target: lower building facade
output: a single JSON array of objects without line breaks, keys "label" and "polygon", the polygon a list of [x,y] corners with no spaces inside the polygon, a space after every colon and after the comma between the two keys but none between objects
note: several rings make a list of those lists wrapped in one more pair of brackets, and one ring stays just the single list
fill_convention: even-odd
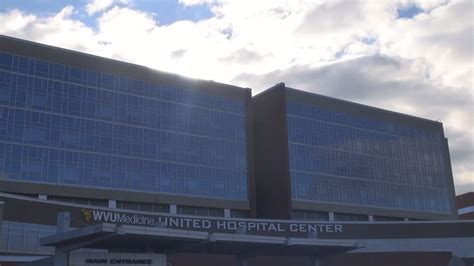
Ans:
[{"label": "lower building facade", "polygon": [[264,219],[209,217],[102,207],[0,193],[3,211],[0,256],[2,265],[142,265],[266,265],[411,265],[471,265],[474,258],[474,220],[455,221],[327,222]]}]

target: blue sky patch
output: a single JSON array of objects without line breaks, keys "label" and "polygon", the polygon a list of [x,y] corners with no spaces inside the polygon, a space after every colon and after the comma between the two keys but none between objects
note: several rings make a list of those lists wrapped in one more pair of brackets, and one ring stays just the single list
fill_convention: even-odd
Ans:
[{"label": "blue sky patch", "polygon": [[367,37],[363,37],[360,41],[365,44],[367,45],[371,45],[374,44],[377,39],[375,37],[371,36],[365,36]]},{"label": "blue sky patch", "polygon": [[404,6],[397,9],[397,18],[401,18],[410,19],[423,12],[424,11],[417,6],[415,5],[407,5],[409,6]]},{"label": "blue sky patch", "polygon": [[194,22],[210,18],[214,15],[213,14],[208,5],[203,5],[185,6],[181,4],[176,0],[162,0],[158,1],[144,0],[133,0],[133,6],[142,11],[156,14],[155,18],[159,23],[161,25],[168,25],[180,20],[189,20]]},{"label": "blue sky patch", "polygon": [[[194,22],[210,18],[214,15],[208,5],[202,5],[186,6],[178,2],[178,0],[161,0],[157,1],[151,0],[131,0],[131,7],[140,11],[154,14],[154,17],[160,25],[168,25],[181,20],[189,20]],[[95,28],[97,18],[101,15],[99,13],[89,16],[86,11],[86,5],[91,1],[85,0],[0,0],[0,12],[7,12],[16,9],[42,17],[55,15],[66,6],[70,5],[74,7],[75,11],[73,18],[81,21],[90,27]]]},{"label": "blue sky patch", "polygon": [[27,13],[32,13],[39,16],[47,16],[56,14],[66,6],[71,5],[77,8],[84,8],[89,1],[83,0],[28,0],[0,0],[0,12],[7,12],[14,9],[17,9]]}]

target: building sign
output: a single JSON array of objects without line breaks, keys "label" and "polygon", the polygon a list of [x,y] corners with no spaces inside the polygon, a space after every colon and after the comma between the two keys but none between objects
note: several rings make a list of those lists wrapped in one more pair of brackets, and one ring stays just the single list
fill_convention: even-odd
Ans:
[{"label": "building sign", "polygon": [[124,211],[119,209],[93,208],[66,203],[59,203],[52,201],[42,201],[37,199],[11,195],[4,195],[0,194],[0,201],[4,201],[4,220],[51,225],[56,225],[57,212],[71,212],[71,227],[80,228],[88,224],[109,223],[199,231],[213,233],[241,233],[255,235],[328,239],[398,239],[413,238],[474,237],[474,221],[470,220],[449,222],[445,221],[393,222],[317,222],[284,220],[242,219],[211,217],[204,217]]},{"label": "building sign", "polygon": [[131,253],[71,253],[69,257],[69,266],[105,266],[111,265],[115,266],[119,265],[124,266],[166,266],[166,255],[160,254],[153,254]]},{"label": "building sign", "polygon": [[225,219],[206,218],[186,216],[156,215],[150,215],[89,209],[80,209],[87,223],[110,223],[132,225],[155,227],[159,227],[175,229],[234,233],[239,232],[247,234],[274,235],[305,235],[312,234],[316,237],[320,234],[337,234],[345,232],[343,224],[331,223],[316,223],[289,221],[259,220]]}]

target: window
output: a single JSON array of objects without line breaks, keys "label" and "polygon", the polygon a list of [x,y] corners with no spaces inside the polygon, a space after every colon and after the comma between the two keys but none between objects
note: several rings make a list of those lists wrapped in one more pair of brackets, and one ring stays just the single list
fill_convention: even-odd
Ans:
[{"label": "window", "polygon": [[13,58],[11,55],[3,53],[0,53],[0,69],[9,70],[11,70],[12,66],[12,62]]},{"label": "window", "polygon": [[117,205],[116,203],[117,208],[121,209],[136,210],[140,210],[140,203],[136,202],[122,201],[117,201]]},{"label": "window", "polygon": [[108,206],[108,200],[98,199],[76,198],[74,197],[54,196],[48,195],[48,200],[64,202],[77,204],[93,206],[106,207]]},{"label": "window", "polygon": [[3,104],[8,105],[10,100],[10,89],[7,87],[2,87],[0,84],[0,103]]},{"label": "window", "polygon": [[292,215],[292,219],[294,220],[298,220],[317,221],[329,221],[329,213],[327,212],[315,211],[297,210],[293,210]]},{"label": "window", "polygon": [[30,162],[28,165],[28,175],[29,179],[34,180],[40,180],[41,178],[42,169],[42,165],[39,163],[34,162]]},{"label": "window", "polygon": [[335,213],[334,216],[335,221],[368,221],[368,217],[367,215],[355,214],[339,213]]},{"label": "window", "polygon": [[178,214],[182,214],[189,215],[197,216],[216,217],[224,217],[224,209],[212,208],[203,207],[185,206],[178,206],[177,211]]},{"label": "window", "polygon": [[47,254],[52,254],[54,248],[50,247],[43,247],[39,245],[39,239],[51,235],[56,231],[54,226],[26,223],[22,223],[4,220],[1,227],[1,234],[0,251],[5,252],[17,252],[34,254],[38,253]]},{"label": "window", "polygon": [[231,217],[234,218],[250,218],[250,212],[246,210],[231,210]]},{"label": "window", "polygon": [[35,75],[45,77],[49,76],[48,75],[48,69],[49,65],[48,63],[44,61],[36,60],[35,65]]},{"label": "window", "polygon": [[78,83],[82,83],[82,70],[78,68],[71,67],[70,70],[70,81],[73,82]]},{"label": "window", "polygon": [[402,217],[396,217],[380,216],[373,216],[373,220],[376,221],[384,222],[391,221],[404,221],[404,218]]}]

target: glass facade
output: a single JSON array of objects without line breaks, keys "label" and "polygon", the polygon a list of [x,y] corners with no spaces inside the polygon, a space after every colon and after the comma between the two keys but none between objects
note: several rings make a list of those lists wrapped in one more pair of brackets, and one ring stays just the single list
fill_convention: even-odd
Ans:
[{"label": "glass facade", "polygon": [[234,98],[212,95],[193,89],[161,85],[110,74],[8,54],[0,53],[0,178],[28,181],[179,194],[243,200],[247,200],[247,174],[245,120],[245,102]]},{"label": "glass facade", "polygon": [[444,152],[442,133],[421,129],[331,110],[287,100],[287,114],[289,158],[292,195],[293,200],[303,200],[351,204],[366,206],[439,213],[451,213],[448,186],[448,173],[443,156]]},{"label": "glass facade", "polygon": [[[56,233],[56,226],[46,225],[40,224],[9,221],[4,220],[1,225],[0,242],[0,252],[13,253],[19,253],[45,255],[54,255],[54,247],[40,245],[40,239],[52,235]],[[107,250],[103,249],[88,249],[85,248],[81,249],[72,250],[73,253],[107,253]]]},{"label": "glass facade", "polygon": [[169,213],[170,211],[170,205],[166,204],[150,203],[135,202],[125,201],[117,201],[116,204],[116,208],[121,209],[133,210],[150,212]]},{"label": "glass facade", "polygon": [[298,210],[292,210],[292,219],[297,220],[319,221],[329,221],[329,213],[327,212],[316,211]]},{"label": "glass facade", "polygon": [[334,213],[334,220],[337,221],[368,221],[369,219],[370,218],[366,215],[358,214],[338,213]]},{"label": "glass facade", "polygon": [[1,240],[0,245],[0,252],[19,252],[37,254],[35,253],[44,254],[53,254],[54,248],[40,245],[39,240],[43,237],[49,236],[55,233],[56,228],[55,226],[43,225],[28,223],[23,223],[3,220],[1,228],[2,230],[0,236]]},{"label": "glass facade", "polygon": [[177,214],[192,215],[196,216],[215,217],[224,217],[224,209],[218,208],[203,207],[189,206],[177,206]]},{"label": "glass facade", "polygon": [[382,222],[399,221],[404,221],[404,218],[396,217],[380,216],[373,216],[373,221],[378,222],[378,221]]},{"label": "glass facade", "polygon": [[94,206],[104,207],[108,207],[108,200],[95,199],[79,198],[73,197],[53,196],[48,196],[47,199],[52,201],[56,201],[70,203],[83,205]]},{"label": "glass facade", "polygon": [[231,210],[231,217],[234,218],[247,218],[251,217],[250,214],[250,212],[246,210]]}]

